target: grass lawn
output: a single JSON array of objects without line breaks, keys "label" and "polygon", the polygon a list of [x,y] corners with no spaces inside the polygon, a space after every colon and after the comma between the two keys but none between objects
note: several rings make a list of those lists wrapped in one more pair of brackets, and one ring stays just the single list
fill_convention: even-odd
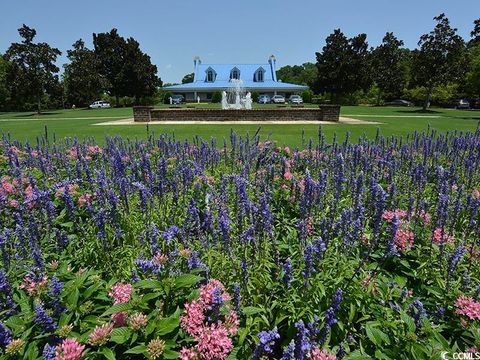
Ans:
[{"label": "grass lawn", "polygon": [[[163,133],[175,134],[176,139],[191,139],[196,135],[207,140],[215,136],[219,141],[224,137],[228,138],[232,127],[238,134],[255,133],[260,127],[260,134],[263,139],[268,136],[282,145],[296,146],[301,144],[301,136],[303,130],[306,139],[312,138],[316,140],[319,126],[313,125],[298,125],[294,124],[278,125],[267,124],[263,125],[163,125],[159,124],[114,126],[94,126],[94,124],[118,119],[129,118],[133,117],[131,108],[87,110],[82,109],[47,111],[40,116],[32,113],[0,113],[0,132],[10,135],[14,139],[35,142],[36,137],[43,134],[46,126],[50,135],[54,133],[57,139],[67,137],[77,137],[81,139],[88,137],[93,137],[101,143],[106,135],[119,135],[131,138],[143,138],[152,133],[156,135]],[[353,140],[363,135],[374,136],[379,128],[381,134],[387,136],[393,135],[405,136],[415,131],[426,131],[428,126],[440,132],[453,131],[475,131],[480,120],[480,112],[445,109],[435,109],[427,113],[423,113],[417,108],[345,106],[341,111],[342,116],[378,122],[381,124],[350,125],[344,124],[322,125],[327,140],[331,140],[335,134],[342,140],[348,131]],[[195,104],[196,107],[206,107],[212,104]],[[275,105],[255,105],[261,107],[275,107]]]}]

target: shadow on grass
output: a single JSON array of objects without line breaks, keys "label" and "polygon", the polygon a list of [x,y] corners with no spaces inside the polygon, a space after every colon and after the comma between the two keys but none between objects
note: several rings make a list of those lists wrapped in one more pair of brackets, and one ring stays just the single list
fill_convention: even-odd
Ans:
[{"label": "shadow on grass", "polygon": [[46,115],[54,115],[59,113],[57,112],[43,112],[40,114],[36,113],[26,114],[20,114],[12,116],[14,117],[19,118],[23,118],[40,117]]},{"label": "shadow on grass", "polygon": [[400,109],[395,111],[399,113],[419,114],[442,114],[442,112],[441,111],[429,110],[425,110],[421,109],[413,110],[402,109],[401,111]]}]

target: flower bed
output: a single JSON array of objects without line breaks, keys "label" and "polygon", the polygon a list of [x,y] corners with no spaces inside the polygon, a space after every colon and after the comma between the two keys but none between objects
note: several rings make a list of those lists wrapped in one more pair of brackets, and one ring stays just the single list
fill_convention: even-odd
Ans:
[{"label": "flower bed", "polygon": [[395,138],[326,144],[320,132],[318,141],[296,150],[232,133],[229,144],[180,142],[163,135],[144,142],[109,137],[104,148],[92,142],[63,141],[53,144],[41,137],[35,146],[3,138],[0,149],[0,207],[2,227],[0,234],[0,358],[53,359],[323,359],[423,359],[438,358],[442,352],[476,352],[480,344],[480,247],[480,132],[463,134],[413,134],[407,141]]}]

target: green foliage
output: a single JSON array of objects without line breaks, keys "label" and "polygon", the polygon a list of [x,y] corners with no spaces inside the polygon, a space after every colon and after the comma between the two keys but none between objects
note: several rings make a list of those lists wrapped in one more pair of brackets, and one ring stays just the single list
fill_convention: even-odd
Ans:
[{"label": "green foliage", "polygon": [[7,78],[10,66],[10,64],[0,53],[0,109],[4,108],[7,102],[10,95],[9,87],[7,82]]},{"label": "green foliage", "polygon": [[318,76],[317,68],[315,64],[307,62],[301,65],[288,65],[281,68],[277,70],[277,79],[280,81],[301,85],[306,85],[312,88]]},{"label": "green foliage", "polygon": [[182,79],[182,84],[191,83],[194,81],[194,73],[188,73],[190,74],[186,74]]},{"label": "green foliage", "polygon": [[24,24],[18,31],[22,39],[21,43],[12,43],[6,52],[5,57],[11,64],[9,75],[7,81],[10,87],[10,95],[14,102],[11,107],[17,108],[21,108],[28,103],[35,103],[39,114],[42,109],[42,103],[45,96],[51,94],[58,85],[58,74],[59,69],[55,64],[57,57],[61,55],[60,50],[52,47],[46,43],[36,43],[33,41],[36,35],[36,30],[27,26]]},{"label": "green foliage", "polygon": [[370,66],[370,62],[368,50],[368,44],[366,40],[366,34],[361,34],[349,39],[338,28],[326,38],[326,43],[321,52],[316,52],[318,76],[315,86],[315,90],[320,93],[330,93],[337,102],[340,97],[353,94],[356,90],[365,90],[369,88],[371,83]]},{"label": "green foliage", "polygon": [[222,100],[222,96],[221,92],[217,91],[213,93],[212,96],[211,102],[214,103],[220,103]]},{"label": "green foliage", "polygon": [[478,46],[473,47],[470,51],[470,65],[465,77],[467,91],[471,94],[472,97],[480,97],[480,41]]},{"label": "green foliage", "polygon": [[432,90],[430,90],[423,86],[404,90],[404,97],[408,99],[417,104],[422,104],[427,96],[434,104],[446,106],[447,105],[451,105],[453,101],[458,97],[458,84],[447,84],[434,87]]},{"label": "green foliage", "polygon": [[312,99],[314,95],[313,91],[309,89],[310,90],[305,90],[302,94],[302,98],[305,104],[306,103],[312,103]]},{"label": "green foliage", "polygon": [[252,92],[251,97],[252,95],[252,100],[253,102],[257,102],[259,97],[259,93],[257,92]]},{"label": "green foliage", "polygon": [[427,90],[423,107],[425,111],[427,109],[434,88],[451,82],[455,82],[463,77],[465,69],[465,44],[462,38],[457,34],[457,30],[451,27],[449,20],[443,13],[433,19],[438,23],[430,33],[421,36],[419,42],[419,49],[413,52],[412,75],[414,86],[424,86]]},{"label": "green foliage", "polygon": [[99,64],[98,71],[107,84],[105,90],[116,99],[115,104],[120,107],[120,97],[126,96],[135,98],[135,103],[139,103],[142,97],[148,97],[154,95],[158,87],[162,84],[160,79],[157,76],[157,67],[151,63],[150,57],[141,51],[139,44],[135,39],[129,38],[126,40],[117,34],[117,29],[113,29],[107,33],[93,34],[94,53]]},{"label": "green foliage", "polygon": [[64,66],[65,70],[64,75],[65,88],[67,101],[70,106],[75,105],[76,107],[87,106],[98,99],[102,93],[105,86],[105,81],[98,71],[100,64],[94,52],[86,47],[84,42],[81,38],[73,44],[73,49],[67,51],[67,56],[70,62]]}]

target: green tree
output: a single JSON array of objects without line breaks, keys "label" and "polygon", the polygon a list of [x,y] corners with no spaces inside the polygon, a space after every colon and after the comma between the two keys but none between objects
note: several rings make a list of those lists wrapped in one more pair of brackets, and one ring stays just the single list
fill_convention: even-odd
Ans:
[{"label": "green tree", "polygon": [[470,61],[469,68],[466,74],[465,79],[465,84],[467,92],[473,97],[480,97],[480,44],[470,49],[470,57],[469,55]]},{"label": "green tree", "polygon": [[401,48],[404,44],[402,40],[398,40],[392,32],[387,32],[383,39],[382,44],[380,45],[372,51],[372,79],[378,87],[377,105],[379,104],[382,97],[389,99],[396,98],[400,96],[406,86],[407,78],[406,69],[403,60],[404,53]]},{"label": "green tree", "polygon": [[64,75],[66,98],[67,102],[72,105],[83,106],[87,105],[99,98],[103,91],[104,83],[101,76],[98,71],[99,67],[99,62],[96,57],[94,51],[87,48],[83,40],[79,38],[73,45],[73,49],[67,51],[67,56],[71,63],[64,65],[65,70]]},{"label": "green tree", "polygon": [[8,87],[7,76],[10,68],[10,64],[1,54],[0,56],[0,109],[4,109],[10,96],[9,85]]},{"label": "green tree", "polygon": [[277,70],[277,78],[284,82],[296,84],[301,85],[306,85],[312,88],[317,78],[317,69],[315,64],[308,62],[301,65],[288,65],[281,68]]},{"label": "green tree", "polygon": [[370,58],[365,34],[360,34],[349,40],[338,28],[326,38],[326,43],[321,52],[316,52],[318,75],[315,85],[315,91],[322,93],[331,93],[333,100],[338,102],[343,95],[351,94],[358,90],[368,90],[371,84],[370,71]]},{"label": "green tree", "polygon": [[457,83],[463,78],[463,74],[465,67],[465,44],[463,40],[457,33],[457,29],[451,27],[448,19],[445,14],[441,14],[433,19],[438,23],[430,33],[422,35],[418,43],[419,49],[414,51],[412,70],[412,75],[415,86],[424,86],[427,90],[423,105],[424,111],[428,108],[434,88],[451,83]]},{"label": "green tree", "polygon": [[24,24],[18,31],[23,40],[19,43],[12,43],[6,53],[6,59],[12,63],[12,67],[9,78],[10,84],[13,89],[12,96],[15,95],[16,101],[23,102],[35,102],[37,106],[37,112],[41,114],[42,102],[46,94],[52,89],[54,84],[58,83],[58,74],[59,69],[55,64],[57,57],[62,54],[59,49],[51,47],[48,43],[37,43],[33,42],[36,35],[36,30]]},{"label": "green tree", "polygon": [[191,83],[194,81],[194,73],[188,73],[190,74],[186,74],[182,79],[182,84]]},{"label": "green tree", "polygon": [[150,57],[141,51],[139,44],[135,39],[131,38],[126,40],[118,34],[117,29],[113,29],[107,33],[93,34],[94,51],[99,63],[99,72],[107,82],[106,88],[109,94],[115,98],[116,106],[120,106],[120,97],[125,96],[135,97],[135,101],[138,103],[141,97],[153,96],[160,85],[161,87],[161,81],[157,76],[157,67],[151,63]]},{"label": "green tree", "polygon": [[469,46],[475,46],[480,45],[480,19],[478,19],[474,21],[474,28],[470,34],[471,34],[471,39],[469,43]]},{"label": "green tree", "polygon": [[124,87],[123,92],[124,96],[135,97],[135,103],[139,104],[141,98],[153,96],[162,84],[161,80],[157,76],[157,69],[156,65],[152,64],[149,56],[141,51],[139,44],[134,38],[128,38],[125,44],[125,51],[126,57],[123,70],[124,80]]}]

